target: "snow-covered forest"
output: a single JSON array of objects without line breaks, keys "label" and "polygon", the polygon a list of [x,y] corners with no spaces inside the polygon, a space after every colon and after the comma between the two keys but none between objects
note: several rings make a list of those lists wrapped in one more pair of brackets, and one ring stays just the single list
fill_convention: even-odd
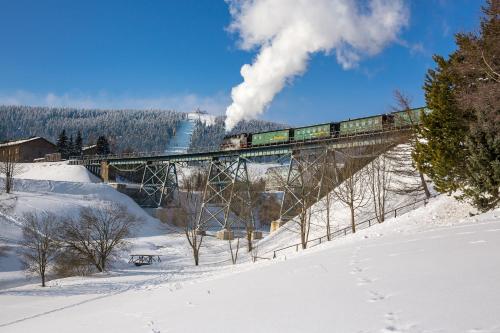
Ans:
[{"label": "snow-covered forest", "polygon": [[92,110],[88,109],[33,107],[23,106],[0,106],[0,141],[36,136],[41,136],[55,142],[61,130],[65,129],[67,133],[75,135],[80,129],[84,140],[84,144],[94,144],[99,135],[104,135],[109,138],[113,150],[120,151],[128,148],[137,151],[160,151],[165,149],[167,143],[174,134],[179,122],[185,118],[185,114],[168,110]]},{"label": "snow-covered forest", "polygon": [[[0,106],[0,142],[10,140],[35,136],[42,136],[55,143],[62,129],[65,129],[68,135],[75,135],[78,131],[82,132],[84,144],[94,144],[99,136],[104,135],[109,139],[112,152],[131,151],[163,151],[174,136],[182,121],[187,121],[189,114],[168,110],[100,110],[68,108],[57,108],[22,106]],[[190,146],[190,150],[211,149],[217,148],[225,135],[224,122],[224,117],[218,116],[214,124],[198,120],[195,126]],[[253,132],[276,129],[286,127],[285,125],[259,120],[241,122],[232,132]],[[207,142],[211,143],[208,147]]]}]

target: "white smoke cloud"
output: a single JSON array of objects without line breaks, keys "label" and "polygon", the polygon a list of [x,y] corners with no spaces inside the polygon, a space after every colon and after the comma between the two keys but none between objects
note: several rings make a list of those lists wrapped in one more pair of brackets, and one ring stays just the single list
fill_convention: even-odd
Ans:
[{"label": "white smoke cloud", "polygon": [[304,73],[311,54],[318,52],[335,55],[338,62],[345,70],[356,66],[362,57],[377,54],[389,43],[397,39],[398,34],[408,21],[408,11],[402,0],[363,0],[362,2],[354,0],[227,0],[232,18],[229,30],[240,35],[240,47],[245,50],[258,49],[258,54],[251,64],[242,65],[241,72],[243,82],[231,90],[232,103],[226,110],[226,130],[230,130],[241,120],[254,119],[261,115],[277,93],[282,90],[285,84],[295,77]]}]

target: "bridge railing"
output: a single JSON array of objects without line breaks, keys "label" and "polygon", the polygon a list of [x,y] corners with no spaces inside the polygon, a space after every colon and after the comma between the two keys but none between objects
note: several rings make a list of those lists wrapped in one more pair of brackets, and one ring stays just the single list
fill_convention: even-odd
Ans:
[{"label": "bridge railing", "polygon": [[114,159],[123,158],[145,157],[156,156],[160,156],[166,153],[163,151],[150,151],[146,152],[139,152],[121,153],[117,154],[97,155],[99,154],[94,155],[72,156],[69,157],[69,161],[94,160]]}]

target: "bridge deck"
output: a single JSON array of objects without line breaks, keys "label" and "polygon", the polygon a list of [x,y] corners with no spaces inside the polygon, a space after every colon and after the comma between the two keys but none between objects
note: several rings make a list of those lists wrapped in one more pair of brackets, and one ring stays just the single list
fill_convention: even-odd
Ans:
[{"label": "bridge deck", "polygon": [[82,160],[71,160],[70,164],[96,165],[100,165],[102,161],[106,161],[110,164],[115,165],[128,165],[150,163],[175,162],[173,163],[181,162],[204,161],[210,160],[214,158],[225,158],[238,156],[246,158],[266,156],[277,156],[290,155],[294,150],[303,149],[312,149],[327,146],[334,149],[340,149],[348,147],[372,145],[381,143],[386,140],[386,136],[391,136],[397,133],[410,131],[410,127],[393,127],[381,131],[358,133],[345,136],[305,141],[295,141],[283,144],[253,147],[235,150],[221,150],[205,152],[192,152],[181,154],[168,155],[160,154],[156,155],[152,154],[148,155],[133,156],[127,155],[118,155],[96,156],[86,157]]}]

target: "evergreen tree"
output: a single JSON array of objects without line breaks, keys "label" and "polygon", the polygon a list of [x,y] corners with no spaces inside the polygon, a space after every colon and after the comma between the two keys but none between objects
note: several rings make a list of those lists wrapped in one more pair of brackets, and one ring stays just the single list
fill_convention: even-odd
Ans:
[{"label": "evergreen tree", "polygon": [[75,156],[74,155],[74,153],[75,149],[73,135],[70,135],[69,141],[68,142],[67,157]]},{"label": "evergreen tree", "polygon": [[58,139],[56,144],[57,148],[57,150],[61,155],[62,158],[67,158],[68,148],[68,139],[66,134],[66,130],[63,129],[61,133],[59,134]]},{"label": "evergreen tree", "polygon": [[456,35],[457,50],[446,60],[439,56],[434,57],[438,68],[429,71],[424,87],[428,106],[433,112],[423,116],[423,125],[420,130],[420,140],[414,157],[419,168],[431,177],[440,192],[462,191],[460,198],[468,199],[479,209],[486,210],[496,207],[500,202],[499,190],[500,186],[500,1],[488,0],[483,12],[479,34],[465,33]]},{"label": "evergreen tree", "polygon": [[79,130],[76,137],[74,147],[74,155],[77,156],[81,156],[82,154],[83,143],[82,134],[80,130]]},{"label": "evergreen tree", "polygon": [[107,138],[104,136],[102,135],[98,137],[96,144],[97,148],[96,146],[97,154],[100,155],[108,155],[110,152],[109,144]]},{"label": "evergreen tree", "polygon": [[436,189],[441,192],[451,192],[458,189],[464,176],[466,151],[464,150],[465,144],[465,136],[468,131],[468,124],[465,116],[458,106],[454,94],[454,88],[458,80],[451,68],[454,60],[453,55],[447,60],[440,56],[433,56],[438,68],[429,70],[424,87],[427,106],[433,112],[421,115],[423,125],[420,129],[414,157],[419,169],[430,177],[434,181]]},{"label": "evergreen tree", "polygon": [[493,208],[499,204],[500,200],[499,190],[500,186],[500,1],[487,1],[487,5],[483,9],[484,15],[481,20],[480,35],[468,34],[461,34],[457,36],[458,51],[461,61],[456,67],[457,74],[466,79],[464,84],[457,87],[457,94],[460,104],[474,112],[475,120],[470,127],[470,131],[466,139],[466,145],[468,153],[466,164],[468,175],[463,189],[465,198],[469,198],[480,210],[487,210]]}]

